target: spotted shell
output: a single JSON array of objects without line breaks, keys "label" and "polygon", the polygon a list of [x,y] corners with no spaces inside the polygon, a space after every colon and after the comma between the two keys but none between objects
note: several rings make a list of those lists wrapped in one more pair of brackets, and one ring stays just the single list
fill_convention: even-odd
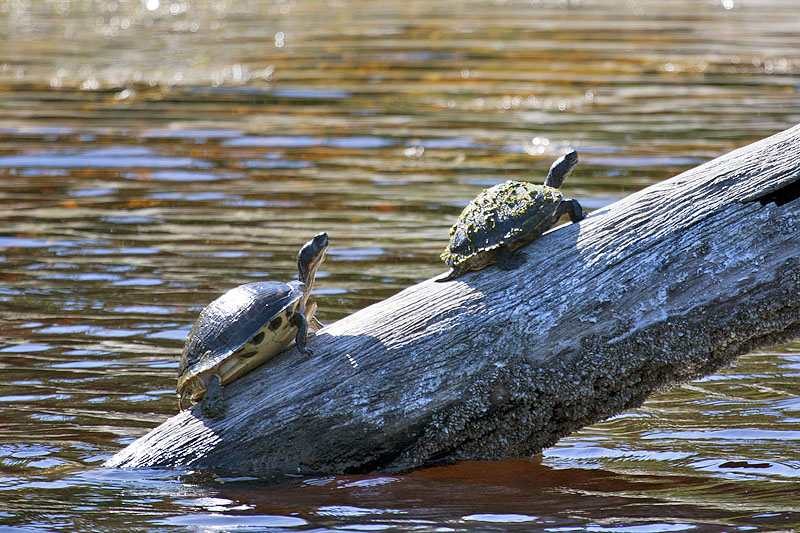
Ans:
[{"label": "spotted shell", "polygon": [[177,391],[183,408],[201,399],[206,389],[205,378],[211,373],[219,374],[224,385],[243,375],[276,355],[291,343],[298,329],[290,319],[296,310],[306,287],[298,281],[288,283],[269,281],[244,284],[230,290],[204,308],[188,335],[181,358]]}]

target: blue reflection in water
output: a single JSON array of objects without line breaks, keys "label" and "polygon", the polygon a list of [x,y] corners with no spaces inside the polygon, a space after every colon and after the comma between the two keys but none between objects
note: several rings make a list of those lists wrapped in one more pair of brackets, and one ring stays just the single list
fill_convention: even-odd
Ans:
[{"label": "blue reflection in water", "polygon": [[118,191],[116,189],[108,188],[91,188],[87,189],[79,189],[68,191],[69,196],[82,197],[91,197],[106,196],[111,195],[116,193]]},{"label": "blue reflection in water", "polygon": [[792,440],[800,440],[800,431],[782,430],[750,429],[727,429],[723,430],[674,431],[661,431],[648,433],[641,436],[642,439],[647,440],[685,439],[690,440],[700,440],[711,439],[716,441],[761,440],[779,440],[783,441]]},{"label": "blue reflection in water", "polygon": [[230,147],[302,147],[319,146],[323,144],[323,140],[318,138],[305,136],[267,136],[261,137],[247,136],[225,141],[220,144]]},{"label": "blue reflection in water", "polygon": [[581,162],[587,165],[597,166],[624,167],[642,168],[647,167],[674,167],[693,166],[705,163],[704,159],[693,157],[680,157],[658,156],[647,157],[645,156],[627,157],[583,157]]},{"label": "blue reflection in water", "polygon": [[240,136],[241,132],[235,130],[217,129],[158,129],[156,130],[146,130],[138,133],[138,136],[144,138],[179,138],[199,139],[216,138],[227,138]]},{"label": "blue reflection in water", "polygon": [[292,169],[307,168],[312,166],[311,162],[303,161],[296,161],[272,159],[268,159],[264,160],[245,160],[240,163],[244,168],[259,169],[279,169],[283,168]]},{"label": "blue reflection in water", "polygon": [[307,136],[248,136],[225,141],[221,144],[231,147],[280,147],[289,148],[323,146],[329,146],[343,148],[357,148],[362,149],[377,148],[395,145],[396,141],[380,137],[368,136],[346,137],[327,138]]},{"label": "blue reflection in water", "polygon": [[75,243],[71,241],[56,239],[39,239],[16,237],[12,237],[0,236],[0,248],[6,247],[13,248],[31,248],[57,246],[64,247],[70,247],[75,245]]},{"label": "blue reflection in water", "polygon": [[340,90],[300,88],[298,89],[275,89],[271,91],[271,95],[278,97],[297,98],[320,99],[336,99],[347,98],[351,95],[349,92]]},{"label": "blue reflection in water", "polygon": [[156,156],[154,150],[142,147],[115,147],[89,150],[73,154],[60,154],[56,153],[29,155],[13,155],[0,157],[0,167],[23,167],[100,168],[175,168],[182,167],[211,168],[211,163],[188,157],[178,157]]},{"label": "blue reflection in water", "polygon": [[133,177],[133,179],[140,179],[162,181],[189,182],[201,182],[216,181],[224,179],[238,179],[244,176],[240,174],[227,172],[223,174],[197,172],[188,170],[163,170],[149,173],[144,176],[140,176],[135,174],[126,174],[125,177]]},{"label": "blue reflection in water", "polygon": [[372,248],[344,248],[330,249],[327,253],[327,255],[336,257],[340,256],[347,260],[364,260],[387,254],[385,249],[374,247]]},{"label": "blue reflection in water", "polygon": [[22,344],[18,345],[10,345],[0,349],[0,353],[24,353],[39,352],[49,350],[55,347],[54,346],[45,344]]},{"label": "blue reflection in water", "polygon": [[284,528],[305,526],[309,522],[298,517],[275,515],[240,515],[212,513],[208,514],[196,514],[175,516],[153,521],[153,525],[180,526],[192,526],[198,528],[207,528],[226,531],[242,529],[261,528]]}]

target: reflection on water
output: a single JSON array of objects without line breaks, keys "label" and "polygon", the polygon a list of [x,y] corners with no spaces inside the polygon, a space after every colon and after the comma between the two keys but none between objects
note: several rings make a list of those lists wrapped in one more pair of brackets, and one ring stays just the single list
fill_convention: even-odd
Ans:
[{"label": "reflection on water", "polygon": [[318,1],[301,2],[118,0],[46,2],[0,1],[0,369],[0,524],[48,530],[330,530],[694,531],[787,530],[800,526],[800,432],[800,345],[792,344],[743,357],[734,367],[652,399],[642,407],[581,431],[531,460],[471,463],[395,476],[234,479],[198,472],[129,472],[98,468],[105,458],[177,411],[174,385],[182,342],[201,307],[232,286],[258,279],[289,280],[295,276],[298,246],[323,229],[331,235],[332,247],[314,292],[322,321],[331,322],[446,270],[438,258],[453,219],[478,191],[514,176],[540,181],[557,153],[576,146],[582,158],[565,191],[592,210],[748,142],[795,124],[800,116],[800,56],[795,41],[800,8],[793,0],[408,2]]}]

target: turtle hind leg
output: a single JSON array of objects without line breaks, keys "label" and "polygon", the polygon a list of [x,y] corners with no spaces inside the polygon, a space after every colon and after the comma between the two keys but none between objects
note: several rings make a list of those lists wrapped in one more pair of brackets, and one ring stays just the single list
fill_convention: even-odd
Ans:
[{"label": "turtle hind leg", "polygon": [[201,401],[201,409],[204,415],[208,418],[217,418],[221,416],[225,410],[221,379],[219,375],[215,374],[209,378],[207,385],[207,389]]},{"label": "turtle hind leg", "polygon": [[306,310],[305,314],[309,328],[314,332],[318,331],[325,326],[316,318],[315,313],[317,309],[317,303],[313,301]]},{"label": "turtle hind leg", "polygon": [[442,277],[438,278],[433,281],[438,282],[444,282],[452,280],[460,276],[464,272],[461,268],[451,267],[451,270]]},{"label": "turtle hind leg", "polygon": [[321,330],[324,326],[324,324],[315,317],[317,316],[313,316],[308,320],[309,324],[309,327],[315,332]]},{"label": "turtle hind leg", "polygon": [[508,246],[501,246],[497,252],[497,266],[502,270],[514,270],[518,268],[526,262],[528,258],[526,254],[519,250],[512,252]]}]

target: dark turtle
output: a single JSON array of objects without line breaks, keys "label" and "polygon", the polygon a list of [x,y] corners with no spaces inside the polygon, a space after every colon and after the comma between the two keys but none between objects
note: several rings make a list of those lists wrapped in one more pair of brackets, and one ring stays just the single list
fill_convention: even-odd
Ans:
[{"label": "dark turtle", "polygon": [[302,247],[297,258],[299,280],[287,283],[271,281],[246,283],[230,290],[205,307],[187,337],[181,359],[177,389],[180,410],[184,410],[201,400],[202,412],[209,417],[220,416],[224,411],[222,387],[273,357],[295,340],[298,350],[307,356],[314,355],[306,345],[308,327],[317,332],[323,325],[315,318],[316,303],[306,305],[315,280],[316,271],[322,263],[329,244],[327,233],[320,233]]},{"label": "dark turtle", "polygon": [[572,150],[553,163],[543,185],[510,180],[485,190],[467,205],[450,231],[450,242],[440,257],[451,269],[446,276],[436,281],[451,280],[470,270],[479,270],[496,261],[501,269],[510,270],[519,267],[527,258],[521,252],[511,253],[516,249],[530,242],[552,227],[564,213],[568,214],[572,222],[578,222],[586,216],[577,200],[564,198],[559,188],[578,162],[577,152]]}]

